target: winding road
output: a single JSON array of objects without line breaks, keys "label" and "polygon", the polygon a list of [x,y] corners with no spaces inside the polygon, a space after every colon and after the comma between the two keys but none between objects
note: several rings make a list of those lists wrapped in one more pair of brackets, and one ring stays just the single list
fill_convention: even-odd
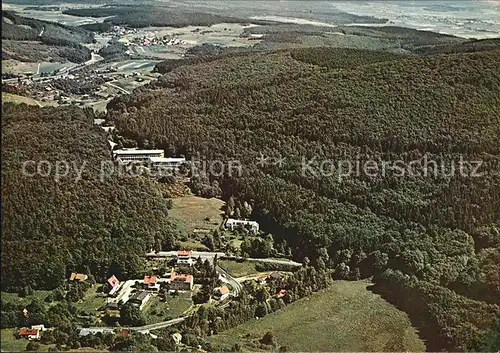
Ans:
[{"label": "winding road", "polygon": [[115,88],[116,88],[122,92],[126,94],[130,94],[130,92],[110,82],[106,82],[106,84]]},{"label": "winding road", "polygon": [[158,323],[152,324],[136,327],[130,327],[131,330],[138,332],[145,333],[149,333],[150,331],[159,329],[167,327],[183,322],[185,320],[184,316],[179,318],[174,319],[167,321],[160,322]]},{"label": "winding road", "polygon": [[235,291],[231,294],[235,297],[239,295],[243,287],[244,286],[223,269],[219,266],[217,264],[216,269],[216,270],[219,275],[220,279],[224,282],[228,283],[233,289]]}]

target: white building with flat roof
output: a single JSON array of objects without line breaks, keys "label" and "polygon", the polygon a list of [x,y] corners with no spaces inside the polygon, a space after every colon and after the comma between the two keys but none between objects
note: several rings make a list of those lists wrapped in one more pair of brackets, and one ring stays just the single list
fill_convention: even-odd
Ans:
[{"label": "white building with flat roof", "polygon": [[174,169],[178,169],[182,164],[186,163],[186,159],[184,158],[174,158],[154,157],[150,157],[148,162],[152,170],[157,170],[166,169],[170,170]]},{"label": "white building with flat roof", "polygon": [[125,163],[133,161],[148,162],[150,158],[154,157],[159,158],[164,158],[164,150],[157,150],[135,149],[119,149],[112,152],[115,158],[120,160]]},{"label": "white building with flat roof", "polygon": [[258,233],[259,229],[259,225],[258,222],[254,221],[246,220],[238,220],[229,218],[225,221],[224,226],[226,229],[233,230],[239,227],[248,228],[254,233]]}]

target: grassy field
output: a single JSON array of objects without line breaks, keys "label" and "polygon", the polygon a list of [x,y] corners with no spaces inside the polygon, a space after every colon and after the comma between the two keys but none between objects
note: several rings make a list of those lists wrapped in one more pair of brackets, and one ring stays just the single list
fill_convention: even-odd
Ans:
[{"label": "grassy field", "polygon": [[13,94],[5,92],[2,92],[2,102],[11,102],[21,104],[19,103],[24,103],[30,105],[41,106],[45,106],[46,104],[37,101],[31,98]]},{"label": "grassy field", "polygon": [[217,335],[210,337],[213,345],[227,345],[232,346],[237,342],[247,350],[256,351],[257,347],[252,345],[264,336],[266,332],[270,331],[275,335],[279,346],[286,346],[288,351],[411,351],[425,351],[425,346],[410,322],[406,314],[400,311],[377,295],[367,290],[368,282],[360,282],[336,281],[330,288],[293,303],[284,309],[257,320],[253,320]]},{"label": "grassy field", "polygon": [[[1,337],[1,352],[18,352],[25,351],[26,346],[29,341],[25,339],[17,339],[14,335],[15,329],[2,329],[0,333]],[[55,345],[46,345],[40,344],[40,351],[47,351],[49,347],[53,346]]]},{"label": "grassy field", "polygon": [[215,198],[207,199],[191,195],[190,195],[173,199],[173,206],[169,213],[171,217],[184,223],[187,229],[192,232],[198,230],[209,230],[217,229],[222,220],[221,213],[221,208],[224,204],[224,201]]},{"label": "grassy field", "polygon": [[176,296],[172,295],[167,295],[167,302],[163,302],[157,297],[153,297],[146,305],[143,311],[144,314],[147,319],[148,323],[155,323],[179,317],[180,316],[193,305],[190,292],[179,292],[179,295]]},{"label": "grassy field", "polygon": [[245,261],[241,262],[230,260],[218,260],[218,265],[228,272],[231,276],[236,277],[241,277],[257,273],[259,272],[255,269],[256,262]]},{"label": "grassy field", "polygon": [[96,310],[104,306],[106,300],[104,294],[100,291],[101,285],[94,285],[86,292],[84,298],[80,301],[75,304],[78,309],[87,311],[91,315],[95,315],[99,313]]}]

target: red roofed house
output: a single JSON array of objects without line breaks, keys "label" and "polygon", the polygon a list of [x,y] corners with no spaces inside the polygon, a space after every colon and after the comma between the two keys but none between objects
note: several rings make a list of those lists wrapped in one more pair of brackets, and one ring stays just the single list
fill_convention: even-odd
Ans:
[{"label": "red roofed house", "polygon": [[213,298],[220,301],[224,300],[229,294],[230,293],[228,288],[225,286],[217,288],[214,291]]},{"label": "red roofed house", "polygon": [[131,330],[130,329],[122,328],[119,332],[119,334],[123,336],[127,336],[131,334]]},{"label": "red roofed house", "polygon": [[194,280],[192,275],[188,274],[177,274],[174,272],[171,273],[170,287],[171,289],[178,290],[192,290]]},{"label": "red roofed house", "polygon": [[179,250],[177,253],[177,264],[180,265],[192,265],[193,263],[193,259],[191,258],[192,254],[192,251]]},{"label": "red roofed house", "polygon": [[88,279],[88,275],[85,274],[77,273],[72,272],[69,279],[71,281],[84,281]]},{"label": "red roofed house", "polygon": [[18,333],[18,335],[22,338],[26,338],[29,340],[38,340],[40,337],[40,331],[39,329],[35,329],[21,328]]},{"label": "red roofed house", "polygon": [[155,275],[151,276],[145,276],[144,279],[144,285],[145,289],[156,290],[160,289],[159,288],[159,285],[157,281],[158,280],[157,276],[153,276]]},{"label": "red roofed house", "polygon": [[287,291],[283,289],[279,290],[276,294],[276,298],[281,298],[285,296]]},{"label": "red roofed house", "polygon": [[120,282],[114,275],[108,279],[107,282],[108,285],[110,289],[108,293],[110,295],[114,295],[118,290],[120,286]]}]

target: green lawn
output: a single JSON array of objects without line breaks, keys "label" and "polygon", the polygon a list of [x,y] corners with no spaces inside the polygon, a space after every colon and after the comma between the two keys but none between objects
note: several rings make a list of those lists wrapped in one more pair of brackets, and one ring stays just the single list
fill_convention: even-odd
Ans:
[{"label": "green lawn", "polygon": [[176,318],[180,316],[193,305],[191,298],[191,292],[179,292],[179,296],[176,296],[169,294],[166,302],[161,301],[158,296],[151,298],[142,311],[147,319],[148,323],[154,323]]},{"label": "green lawn", "polygon": [[255,268],[256,262],[252,262],[248,261],[239,262],[231,260],[218,260],[218,265],[229,273],[232,277],[241,277],[249,275],[259,273]]},{"label": "green lawn", "polygon": [[[27,97],[18,95],[5,92],[2,92],[2,103],[11,102],[21,104],[19,103],[24,103],[28,105],[38,106],[42,106],[49,105],[48,103],[35,101],[37,100]],[[54,104],[49,104],[52,105]]]},{"label": "green lawn", "polygon": [[[1,352],[16,352],[25,351],[26,346],[29,341],[25,339],[17,339],[14,335],[15,329],[1,329]],[[40,351],[47,351],[51,345],[46,345],[40,344]]]},{"label": "green lawn", "polygon": [[418,336],[416,329],[412,327],[408,317],[405,313],[400,311],[377,295],[366,289],[369,283],[360,281],[355,282],[341,281],[336,281],[330,288],[295,302],[283,309],[258,320],[253,320],[210,338],[216,351],[217,345],[227,345],[232,347],[235,343],[239,343],[246,350],[254,351],[259,348],[255,344],[266,332],[270,331],[275,335],[279,346],[286,346],[288,351],[316,351],[320,352],[339,351],[425,351],[425,345]]},{"label": "green lawn", "polygon": [[193,240],[185,241],[179,241],[181,249],[191,250],[196,251],[209,251],[209,250],[206,246],[202,244],[198,241],[191,239]]},{"label": "green lawn", "polygon": [[97,310],[104,306],[106,301],[105,296],[100,290],[103,285],[97,284],[88,289],[86,293],[84,298],[75,304],[78,309],[87,311],[91,315],[97,314]]}]

